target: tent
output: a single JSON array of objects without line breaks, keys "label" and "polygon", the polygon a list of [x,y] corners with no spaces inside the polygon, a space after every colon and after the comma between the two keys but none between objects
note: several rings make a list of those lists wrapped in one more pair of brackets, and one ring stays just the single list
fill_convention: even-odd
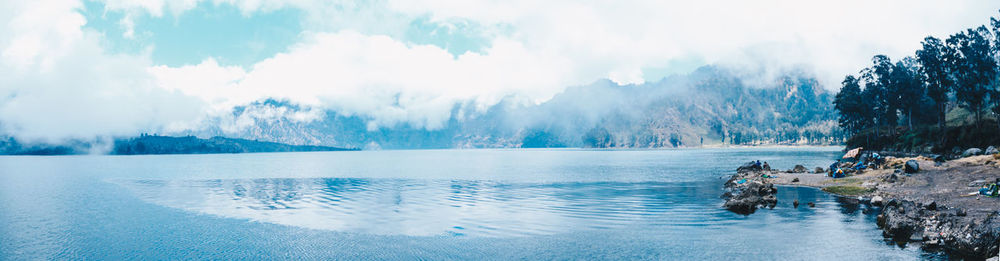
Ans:
[{"label": "tent", "polygon": [[861,147],[859,147],[848,151],[842,158],[857,158],[863,148]]}]

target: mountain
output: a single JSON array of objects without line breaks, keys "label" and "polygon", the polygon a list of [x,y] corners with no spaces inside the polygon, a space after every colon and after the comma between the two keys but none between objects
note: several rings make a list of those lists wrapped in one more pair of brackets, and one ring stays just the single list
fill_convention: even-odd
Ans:
[{"label": "mountain", "polygon": [[223,128],[224,124],[208,124],[209,128],[184,134],[202,136],[226,136],[294,144],[306,144],[375,149],[430,148],[544,147],[650,148],[669,147],[688,147],[723,144],[840,144],[845,136],[836,123],[836,115],[832,107],[832,94],[806,73],[792,71],[761,83],[759,75],[744,74],[716,66],[705,66],[687,75],[670,76],[659,81],[636,85],[621,85],[605,80],[586,85],[571,87],[546,102],[535,105],[524,105],[511,96],[481,113],[468,113],[456,105],[451,117],[442,128],[430,130],[405,124],[369,129],[370,118],[356,115],[343,115],[333,111],[323,111],[318,119],[300,120],[293,117],[263,117],[279,113],[312,112],[316,110],[283,101],[269,99],[238,108],[232,114],[236,121],[248,123],[239,128]]}]

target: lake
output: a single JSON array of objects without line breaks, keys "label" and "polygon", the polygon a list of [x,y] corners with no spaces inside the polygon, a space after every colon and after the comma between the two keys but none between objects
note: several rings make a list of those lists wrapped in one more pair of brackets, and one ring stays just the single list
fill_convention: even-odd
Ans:
[{"label": "lake", "polygon": [[[810,169],[828,165],[840,155],[840,147],[797,147],[793,148],[766,148],[634,150],[545,149],[533,150],[416,150],[194,155],[105,156],[0,156],[0,259],[556,259],[679,259],[718,260],[725,259],[862,260],[937,259],[942,257],[911,247],[899,247],[884,240],[875,224],[875,211],[811,188],[779,187],[779,205],[745,217],[722,209],[723,182],[741,163],[758,159],[783,170],[800,163]],[[790,204],[795,198],[804,204],[796,209]],[[816,202],[816,208],[805,207],[804,202]]]}]

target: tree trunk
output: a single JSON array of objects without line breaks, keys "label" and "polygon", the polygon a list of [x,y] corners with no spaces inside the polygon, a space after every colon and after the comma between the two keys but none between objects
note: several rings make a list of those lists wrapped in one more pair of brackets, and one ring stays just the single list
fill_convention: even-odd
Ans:
[{"label": "tree trunk", "polygon": [[912,130],[913,127],[912,122],[912,108],[910,108],[909,110],[908,108],[908,113],[907,117],[908,123],[908,129]]},{"label": "tree trunk", "polygon": [[942,102],[939,106],[939,112],[938,119],[939,123],[940,139],[939,143],[943,148],[947,139],[946,121],[946,117],[947,103]]},{"label": "tree trunk", "polygon": [[975,113],[976,121],[975,126],[976,124],[976,128],[978,131],[981,127],[981,109],[979,109],[977,108]]}]

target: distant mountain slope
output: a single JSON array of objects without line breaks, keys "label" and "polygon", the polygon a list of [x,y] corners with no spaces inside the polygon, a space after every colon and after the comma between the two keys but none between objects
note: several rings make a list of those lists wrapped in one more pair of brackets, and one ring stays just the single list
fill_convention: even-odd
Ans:
[{"label": "distant mountain slope", "polygon": [[110,154],[125,155],[154,154],[196,154],[219,153],[249,153],[272,152],[294,152],[317,151],[344,151],[348,149],[325,146],[299,145],[292,145],[273,142],[265,142],[252,140],[217,137],[202,139],[193,136],[181,137],[175,137],[148,135],[143,135],[139,137],[116,141]]},{"label": "distant mountain slope", "polygon": [[658,82],[621,86],[606,80],[587,85],[572,87],[539,105],[522,106],[511,97],[481,113],[467,113],[457,105],[450,120],[441,129],[427,130],[403,124],[369,130],[368,123],[370,119],[357,115],[345,116],[329,110],[317,120],[295,120],[288,117],[265,117],[276,113],[301,112],[309,109],[282,101],[266,100],[236,109],[233,118],[250,123],[235,131],[216,124],[207,129],[186,134],[202,136],[227,136],[295,144],[310,144],[366,148],[473,148],[496,147],[604,147],[627,148],[686,147],[714,144],[833,144],[843,142],[843,134],[836,125],[831,93],[822,88],[815,79],[798,72],[789,72],[773,81],[752,86],[745,83],[756,77],[744,76],[715,66],[705,66],[688,75],[668,77]]},{"label": "distant mountain slope", "polygon": [[199,154],[222,153],[292,152],[317,151],[336,151],[353,150],[326,146],[296,145],[284,144],[280,143],[218,137],[203,139],[191,136],[183,137],[174,137],[150,135],[143,134],[139,137],[115,140],[111,146],[110,152],[100,150],[101,144],[94,142],[70,142],[66,144],[55,145],[41,144],[22,144],[12,138],[0,142],[0,155],[63,155],[86,154],[96,152],[120,155],[162,154]]}]

